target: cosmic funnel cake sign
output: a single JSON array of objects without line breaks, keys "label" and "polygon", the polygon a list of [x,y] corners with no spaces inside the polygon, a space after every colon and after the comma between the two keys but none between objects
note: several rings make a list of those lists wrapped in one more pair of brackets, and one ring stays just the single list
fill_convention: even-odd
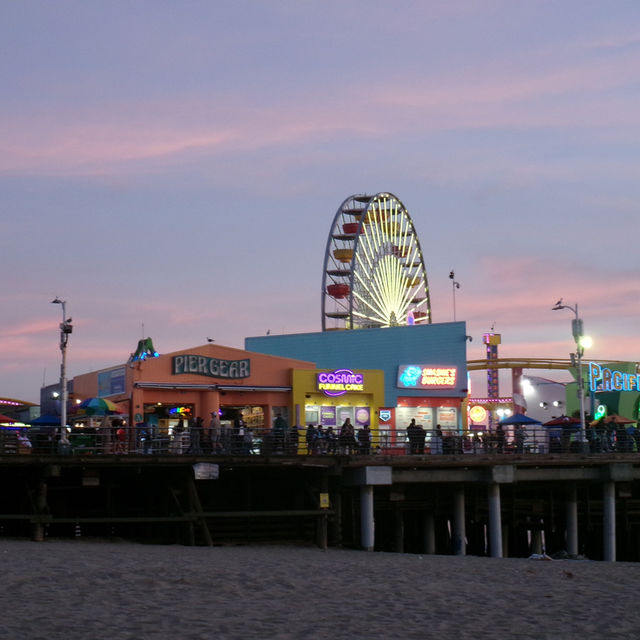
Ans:
[{"label": "cosmic funnel cake sign", "polygon": [[322,372],[317,374],[317,389],[328,396],[340,396],[348,392],[364,392],[364,374],[356,372],[349,369],[340,369],[329,372]]},{"label": "cosmic funnel cake sign", "polygon": [[450,388],[455,386],[457,378],[457,367],[444,367],[425,365],[411,365],[399,365],[398,372],[397,388],[404,388],[429,389]]}]

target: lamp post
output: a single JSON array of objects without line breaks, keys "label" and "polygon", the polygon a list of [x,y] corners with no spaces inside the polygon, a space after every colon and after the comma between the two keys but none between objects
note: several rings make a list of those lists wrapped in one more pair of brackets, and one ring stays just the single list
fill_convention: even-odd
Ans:
[{"label": "lamp post", "polygon": [[65,446],[69,444],[66,427],[67,417],[67,408],[68,394],[66,372],[66,349],[69,336],[72,332],[71,318],[66,318],[66,302],[57,297],[50,303],[55,304],[60,304],[62,308],[62,321],[60,324],[60,348],[62,356],[61,371],[60,377],[61,395],[60,443]]},{"label": "lamp post", "polygon": [[562,297],[555,305],[552,310],[568,309],[574,313],[575,317],[572,321],[572,332],[576,345],[576,354],[571,354],[572,363],[577,367],[577,374],[578,396],[580,408],[580,440],[585,447],[586,439],[585,410],[585,402],[583,381],[582,368],[582,357],[584,353],[583,334],[583,323],[579,316],[577,303],[573,306],[562,304]]},{"label": "lamp post", "polygon": [[453,317],[454,323],[456,320],[456,304],[455,295],[456,289],[460,289],[460,285],[455,279],[455,274],[453,270],[451,270],[449,276],[452,281],[453,304]]}]

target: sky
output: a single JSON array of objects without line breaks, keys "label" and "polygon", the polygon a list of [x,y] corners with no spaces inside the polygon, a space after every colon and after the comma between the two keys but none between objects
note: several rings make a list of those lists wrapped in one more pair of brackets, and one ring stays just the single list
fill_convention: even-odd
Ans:
[{"label": "sky", "polygon": [[279,0],[108,0],[0,0],[0,232],[3,273],[0,337],[0,396],[38,402],[40,386],[60,378],[59,327],[61,307],[49,303],[57,296],[65,301],[74,326],[67,352],[69,377],[125,362],[141,337],[150,336],[160,353],[197,346],[212,338],[219,344],[243,348],[246,335],[319,331],[323,259],[332,220],[340,203],[351,194],[392,192],[408,207],[424,253],[434,322],[453,321],[452,269],[461,287],[455,291],[456,320],[467,322],[469,360],[483,358],[482,333],[493,329],[502,335],[501,356],[566,358],[573,347],[570,310],[550,311],[557,299],[576,305],[594,344],[587,357],[640,361],[639,317],[640,89],[640,3],[633,1],[393,0]]}]

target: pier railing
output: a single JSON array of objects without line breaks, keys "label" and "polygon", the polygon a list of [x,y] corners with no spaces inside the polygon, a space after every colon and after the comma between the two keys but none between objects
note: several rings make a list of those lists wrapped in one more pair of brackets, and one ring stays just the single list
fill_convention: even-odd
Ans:
[{"label": "pier railing", "polygon": [[339,431],[308,432],[305,428],[290,429],[285,432],[243,429],[223,429],[214,434],[208,428],[191,433],[187,430],[177,433],[122,427],[117,429],[87,428],[70,430],[67,443],[61,442],[56,428],[0,430],[0,455],[48,454],[85,455],[191,455],[206,456],[337,455],[358,456],[381,455],[494,455],[526,454],[530,455],[584,453],[634,453],[640,451],[640,434],[637,429],[592,429],[587,431],[587,441],[579,441],[579,431],[539,427],[521,432],[510,430],[504,433],[471,431],[466,433],[431,429],[418,434],[405,430],[375,430],[365,437],[357,428],[353,435],[341,435]]}]

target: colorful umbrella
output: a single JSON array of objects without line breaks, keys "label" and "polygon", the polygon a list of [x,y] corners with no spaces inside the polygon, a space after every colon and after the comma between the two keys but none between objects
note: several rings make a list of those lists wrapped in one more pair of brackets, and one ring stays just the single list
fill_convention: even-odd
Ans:
[{"label": "colorful umbrella", "polygon": [[[631,424],[636,422],[635,420],[624,417],[617,414],[612,414],[607,416],[596,421],[595,424],[603,424],[601,423],[610,424],[614,424],[618,425],[627,424]],[[594,423],[590,423],[593,425]]]},{"label": "colorful umbrella", "polygon": [[93,397],[85,400],[77,406],[76,413],[89,416],[100,416],[116,414],[120,412],[115,404],[111,401],[104,398]]},{"label": "colorful umbrella", "polygon": [[509,417],[503,419],[498,422],[502,425],[530,425],[541,424],[541,422],[525,415],[520,413],[517,413]]}]

